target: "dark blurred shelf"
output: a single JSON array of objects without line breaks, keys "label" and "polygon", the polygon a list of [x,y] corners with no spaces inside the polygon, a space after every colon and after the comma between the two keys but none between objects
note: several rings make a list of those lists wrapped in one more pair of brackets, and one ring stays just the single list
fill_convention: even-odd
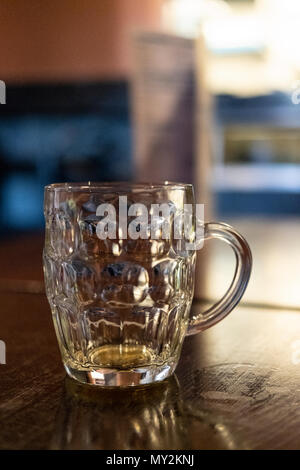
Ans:
[{"label": "dark blurred shelf", "polygon": [[279,126],[285,128],[292,127],[299,127],[300,123],[300,106],[293,104],[291,97],[292,89],[291,93],[275,92],[264,95],[252,96],[247,97],[222,94],[215,97],[215,111],[218,121],[228,125],[232,124],[247,125],[260,125]]},{"label": "dark blurred shelf", "polygon": [[125,80],[121,81],[103,81],[52,83],[36,83],[20,85],[6,84],[7,97],[5,106],[0,106],[0,117],[25,113],[25,114],[36,113],[48,114],[83,113],[89,113],[100,112],[110,114],[116,113],[128,116],[129,109],[128,102],[128,84]]}]

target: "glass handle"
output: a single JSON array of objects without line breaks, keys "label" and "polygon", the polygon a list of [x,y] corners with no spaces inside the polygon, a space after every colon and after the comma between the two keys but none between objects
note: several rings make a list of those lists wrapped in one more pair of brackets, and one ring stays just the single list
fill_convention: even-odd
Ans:
[{"label": "glass handle", "polygon": [[235,230],[227,224],[214,222],[209,222],[204,225],[204,241],[215,238],[220,239],[229,244],[232,248],[235,254],[236,260],[236,266],[234,276],[231,284],[225,295],[215,304],[204,312],[194,315],[190,320],[187,335],[191,335],[202,331],[212,326],[227,316],[234,308],[238,303],[243,295],[248,283],[250,277],[252,264],[252,258],[251,251],[245,239]]}]

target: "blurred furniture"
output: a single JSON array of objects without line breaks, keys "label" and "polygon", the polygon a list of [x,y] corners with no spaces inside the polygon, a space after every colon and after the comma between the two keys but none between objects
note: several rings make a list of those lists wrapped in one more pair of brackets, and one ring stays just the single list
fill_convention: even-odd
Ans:
[{"label": "blurred furniture", "polygon": [[216,207],[219,214],[226,217],[236,215],[299,215],[300,199],[300,162],[299,145],[300,107],[293,103],[290,95],[282,93],[274,93],[266,96],[246,97],[240,97],[228,95],[221,95],[216,97],[214,103],[214,137],[213,142],[214,170],[212,178],[213,187],[216,194]]},{"label": "blurred furniture", "polygon": [[0,233],[6,234],[10,231],[31,229],[43,226],[43,186],[49,183],[62,181],[111,180],[129,180],[132,176],[131,149],[131,137],[128,104],[128,88],[126,82],[98,82],[77,84],[9,86],[7,90],[7,105],[0,107],[0,165],[1,169],[0,190],[0,209],[3,215],[0,222]]},{"label": "blurred furniture", "polygon": [[132,102],[134,130],[134,147],[136,174],[136,179],[142,181],[159,181],[163,180],[189,182],[193,180],[195,164],[195,100],[196,96],[195,81],[195,41],[162,33],[149,32],[135,35],[133,42],[133,69],[131,82],[132,86]]},{"label": "blurred furniture", "polygon": [[211,160],[208,142],[210,111],[203,74],[204,64],[204,46],[201,38],[197,41],[178,36],[155,32],[144,32],[135,35],[132,42],[133,56],[133,68],[131,82],[131,97],[134,131],[135,176],[136,180],[159,181],[166,180],[194,183],[197,194],[197,201],[205,204],[208,212],[210,197],[208,184]]}]

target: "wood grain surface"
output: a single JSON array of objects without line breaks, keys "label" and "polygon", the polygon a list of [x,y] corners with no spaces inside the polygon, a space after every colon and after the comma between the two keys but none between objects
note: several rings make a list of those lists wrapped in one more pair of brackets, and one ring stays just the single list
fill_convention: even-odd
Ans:
[{"label": "wood grain surface", "polygon": [[281,449],[300,448],[300,386],[299,361],[300,313],[276,310],[264,311],[241,306],[219,325],[198,335],[186,339],[176,376],[163,383],[134,390],[102,390],[80,385],[66,378],[61,362],[48,305],[44,294],[1,293],[1,323],[0,336],[7,344],[7,365],[0,365],[0,449]]},{"label": "wood grain surface", "polygon": [[[80,385],[66,378],[61,361],[48,304],[44,294],[41,265],[42,237],[31,235],[21,240],[12,240],[0,246],[1,271],[0,276],[0,339],[6,342],[6,365],[0,363],[0,449],[300,449],[300,308],[288,306],[284,308],[274,302],[274,308],[240,306],[220,324],[196,336],[186,338],[176,376],[160,384],[128,390],[106,390]],[[284,283],[300,282],[289,275],[286,270]],[[197,311],[203,307],[195,303],[192,308]]]}]

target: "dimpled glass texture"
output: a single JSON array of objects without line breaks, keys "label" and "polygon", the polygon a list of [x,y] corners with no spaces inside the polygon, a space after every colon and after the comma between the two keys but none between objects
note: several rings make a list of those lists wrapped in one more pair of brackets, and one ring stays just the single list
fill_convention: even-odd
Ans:
[{"label": "dimpled glass texture", "polygon": [[[96,385],[127,386],[149,383],[162,380],[172,374],[177,364],[188,323],[189,312],[193,295],[194,285],[195,252],[185,250],[184,245],[174,238],[171,231],[170,236],[164,240],[161,230],[153,239],[121,239],[119,228],[119,196],[127,196],[127,207],[135,203],[143,203],[149,211],[149,224],[152,204],[166,203],[172,207],[172,215],[183,210],[183,204],[193,203],[193,188],[189,185],[147,185],[90,183],[86,184],[54,184],[45,188],[45,209],[46,231],[43,259],[46,291],[52,312],[54,324],[65,368],[70,376],[82,382]],[[97,207],[104,203],[110,203],[116,208],[116,238],[102,240],[97,236],[96,227],[102,217],[96,215]],[[129,224],[136,217],[128,217]]]}]

